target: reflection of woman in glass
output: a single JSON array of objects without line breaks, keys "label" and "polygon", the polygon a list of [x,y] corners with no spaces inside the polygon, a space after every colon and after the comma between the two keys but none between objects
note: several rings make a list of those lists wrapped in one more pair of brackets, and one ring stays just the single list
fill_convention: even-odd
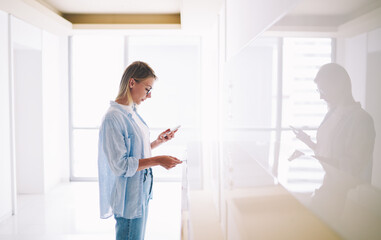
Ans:
[{"label": "reflection of woman in glass", "polygon": [[366,111],[362,109],[360,103],[354,101],[351,88],[351,81],[348,74],[344,68],[332,62],[321,67],[316,76],[315,81],[320,94],[320,98],[327,102],[328,107],[328,111],[324,119],[318,129],[316,137],[317,141],[315,144],[306,133],[298,129],[293,130],[297,137],[314,151],[315,156],[324,168],[325,174],[322,186],[314,192],[310,207],[324,219],[334,225],[339,222],[347,195],[348,190],[361,183],[371,183],[373,147],[374,149],[375,133],[373,119]]},{"label": "reflection of woman in glass", "polygon": [[156,77],[153,70],[144,62],[135,62],[128,66],[124,73],[120,84],[118,97],[113,101],[104,118],[100,128],[99,139],[98,162],[99,176],[100,196],[101,218],[107,218],[114,215],[116,222],[116,240],[126,239],[137,240],[144,239],[144,235],[148,209],[148,203],[151,196],[152,184],[152,171],[151,167],[159,165],[167,169],[173,168],[182,161],[170,156],[161,156],[151,157],[151,149],[156,147],[174,137],[174,133],[168,129],[159,135],[155,141],[150,144],[149,129],[136,110],[136,106],[151,97],[151,91]]},{"label": "reflection of woman in glass", "polygon": [[362,181],[370,182],[371,178],[372,162],[373,150],[375,138],[375,131],[372,117],[366,111],[362,109],[360,103],[354,101],[352,94],[351,83],[350,77],[344,68],[332,62],[321,67],[315,78],[318,90],[320,94],[320,98],[326,101],[328,105],[328,112],[318,129],[316,137],[317,141],[315,144],[306,133],[301,130],[294,130],[296,137],[302,141],[312,149],[317,159],[357,178]]}]

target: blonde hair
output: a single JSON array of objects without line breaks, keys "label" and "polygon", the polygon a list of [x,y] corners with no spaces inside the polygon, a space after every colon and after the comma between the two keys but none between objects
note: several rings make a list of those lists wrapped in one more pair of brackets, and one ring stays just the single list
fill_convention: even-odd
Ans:
[{"label": "blonde hair", "polygon": [[124,72],[120,83],[119,90],[118,94],[116,99],[127,99],[127,104],[131,106],[133,102],[129,85],[131,77],[132,78],[138,83],[145,81],[147,78],[152,77],[156,80],[157,77],[156,77],[155,73],[151,67],[146,63],[141,61],[135,61],[128,66]]}]

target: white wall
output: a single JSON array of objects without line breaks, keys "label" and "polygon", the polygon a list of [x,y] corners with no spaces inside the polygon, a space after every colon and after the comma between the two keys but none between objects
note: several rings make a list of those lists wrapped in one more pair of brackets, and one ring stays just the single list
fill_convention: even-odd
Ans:
[{"label": "white wall", "polygon": [[[0,1],[0,110],[1,114],[0,123],[0,221],[16,211],[16,193],[42,193],[61,179],[68,180],[69,176],[68,117],[68,70],[67,36],[71,31],[71,23],[54,13],[37,2],[33,7],[21,0]],[[53,47],[47,47],[46,51],[48,56],[44,56],[45,63],[51,63],[46,67],[51,68],[54,63],[60,71],[55,71],[56,77],[46,73],[46,79],[42,79],[42,28],[61,36],[58,44]],[[48,83],[45,92],[55,92],[55,100],[47,100],[58,106],[59,111],[51,112],[56,118],[48,119],[52,127],[46,129],[48,139],[44,142],[43,137],[43,81]],[[44,143],[49,144],[50,153],[55,152],[51,158],[55,160],[45,165],[44,159],[50,156],[44,150]],[[54,59],[54,54],[59,51],[59,59]],[[57,85],[49,86],[49,78]],[[14,16],[26,21],[25,23]],[[52,150],[51,145],[57,146]],[[55,138],[50,137],[55,133]]]},{"label": "white wall", "polygon": [[338,62],[345,66],[347,71],[351,78],[352,82],[352,92],[355,100],[360,102],[363,107],[365,107],[366,89],[365,81],[366,77],[366,71],[367,45],[367,33],[358,35],[340,40],[340,44],[344,44],[342,48],[344,52],[339,54],[344,54],[344,56],[339,58]]},{"label": "white wall", "polygon": [[11,37],[12,65],[13,83],[14,87],[13,91],[14,105],[14,125],[16,173],[17,193],[44,193],[43,157],[42,126],[42,83],[41,79],[42,75],[41,34],[41,30],[14,17],[11,17]]},{"label": "white wall", "polygon": [[0,187],[1,198],[0,199],[0,221],[12,213],[12,192],[11,185],[12,187],[11,174],[11,138],[10,114],[9,74],[8,53],[8,14],[0,11],[0,112],[1,114],[0,121]]},{"label": "white wall", "polygon": [[202,148],[203,157],[202,155],[203,167],[203,186],[205,190],[211,190],[212,186],[212,173],[214,166],[212,164],[214,159],[218,157],[217,153],[218,129],[218,86],[218,45],[216,44],[218,41],[218,17],[215,13],[215,18],[209,32],[204,34],[202,38],[201,49],[202,54],[201,63],[201,120]]},{"label": "white wall", "polygon": [[12,49],[13,56],[12,65],[14,88],[15,142],[17,193],[43,193],[49,190],[63,179],[68,180],[69,174],[68,111],[68,37],[53,35],[16,18],[11,17]]},{"label": "white wall", "polygon": [[41,37],[42,31],[38,28],[17,18],[12,16],[11,19],[11,33],[12,43],[23,46],[23,47],[32,49],[41,50],[42,44],[42,39]]},{"label": "white wall", "polygon": [[265,1],[259,0],[226,0],[226,37],[227,57],[229,58],[236,54],[245,47],[259,35],[281,18],[289,11],[298,4],[301,0],[269,0]]},{"label": "white wall", "polygon": [[368,33],[367,46],[368,46],[367,57],[367,73],[366,84],[366,109],[372,116],[375,124],[376,134],[376,140],[374,150],[373,161],[373,165],[372,184],[381,189],[381,122],[381,109],[380,105],[381,101],[381,46],[381,28],[380,28]]},{"label": "white wall", "polygon": [[380,79],[381,73],[381,28],[379,28],[370,32],[361,33],[354,36],[342,37],[338,39],[337,58],[338,63],[342,64],[347,69],[352,81],[352,90],[355,100],[361,102],[361,105],[370,113],[373,118],[377,135],[374,149],[373,160],[373,165],[372,184],[381,189],[381,163],[381,114],[379,105],[381,101],[380,93],[381,91],[381,83]]},{"label": "white wall", "polygon": [[22,20],[39,28],[62,36],[70,34],[72,28],[72,24],[61,16],[51,10],[37,1],[23,0],[0,0],[0,9]]},{"label": "white wall", "polygon": [[43,31],[42,36],[42,90],[43,134],[43,146],[44,174],[45,178],[44,181],[45,190],[46,192],[62,180],[68,180],[69,172],[69,161],[68,118],[68,42],[67,37],[62,37]]},{"label": "white wall", "polygon": [[14,99],[15,123],[15,133],[16,169],[17,189],[18,193],[43,193],[44,190],[43,185],[43,157],[42,153],[43,149],[42,134],[42,99],[41,76],[41,50],[18,47],[14,47],[13,52]]}]

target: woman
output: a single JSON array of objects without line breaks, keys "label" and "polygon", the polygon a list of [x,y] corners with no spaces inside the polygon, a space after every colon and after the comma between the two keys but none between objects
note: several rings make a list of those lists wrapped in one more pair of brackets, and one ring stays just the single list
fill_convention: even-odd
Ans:
[{"label": "woman", "polygon": [[151,91],[156,77],[154,72],[146,63],[137,61],[128,66],[121,79],[118,96],[115,101],[111,101],[110,106],[104,118],[100,128],[98,152],[98,164],[100,195],[100,202],[101,218],[107,218],[114,215],[116,222],[116,239],[144,239],[145,228],[147,217],[149,199],[151,198],[152,182],[152,171],[151,167],[159,165],[169,170],[182,162],[173,156],[161,156],[151,157],[151,150],[159,145],[172,139],[175,134],[168,129],[160,134],[156,140],[150,144],[149,129],[144,121],[136,111],[136,106],[151,97]]}]

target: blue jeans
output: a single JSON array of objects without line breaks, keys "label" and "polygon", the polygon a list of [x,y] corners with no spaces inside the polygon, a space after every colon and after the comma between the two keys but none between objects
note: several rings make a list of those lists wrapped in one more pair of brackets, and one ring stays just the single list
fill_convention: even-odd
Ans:
[{"label": "blue jeans", "polygon": [[140,218],[130,219],[114,216],[116,220],[115,231],[116,229],[116,240],[143,240],[145,235],[145,231],[148,213],[148,205],[151,192],[152,188],[152,169],[142,170],[146,172],[144,173],[143,192],[143,198],[145,201],[143,208],[143,216]]}]

